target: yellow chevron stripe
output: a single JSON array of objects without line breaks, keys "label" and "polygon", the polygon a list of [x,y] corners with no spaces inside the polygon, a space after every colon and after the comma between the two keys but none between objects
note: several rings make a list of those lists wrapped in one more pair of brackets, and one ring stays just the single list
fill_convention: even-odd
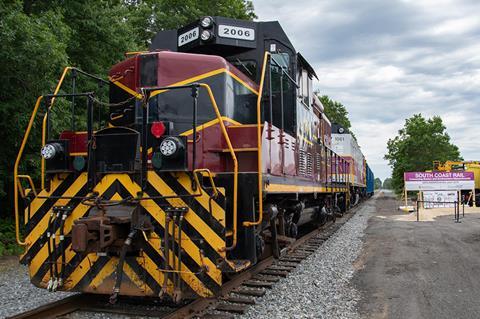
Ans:
[{"label": "yellow chevron stripe", "polygon": [[[182,231],[182,247],[189,256],[200,266],[202,266],[202,258],[200,254],[200,250],[192,240]],[[161,225],[165,226],[165,213],[152,199],[149,204],[145,203],[143,206],[155,219]],[[221,278],[221,271],[217,269],[216,264],[206,257],[204,257],[203,262],[207,265],[209,269],[208,273],[210,277],[220,285],[222,281]],[[182,270],[189,271],[187,267],[182,262]],[[173,262],[173,257],[171,254],[170,263]],[[172,233],[171,226],[168,233]],[[163,256],[161,252],[159,253]]]},{"label": "yellow chevron stripe", "polygon": [[[218,221],[219,221],[222,226],[225,227],[225,221],[226,217],[224,208],[219,206],[216,201],[212,200],[211,202],[212,210],[212,216]],[[177,180],[184,188],[188,193],[193,194],[197,192],[191,189],[191,180],[186,174],[182,174]],[[195,199],[208,213],[209,209],[209,195],[204,192],[202,196],[195,197]]]},{"label": "yellow chevron stripe", "polygon": [[99,258],[95,253],[91,253],[86,256],[75,269],[66,281],[63,287],[67,290],[74,288],[87,273],[88,271],[91,267],[97,260]]},{"label": "yellow chevron stripe", "polygon": [[[200,266],[202,266],[202,259],[200,255],[199,249],[189,237],[182,231],[182,246],[186,253]],[[142,200],[141,205],[160,223],[158,224],[165,226],[165,212],[153,201]],[[112,174],[112,179],[114,175],[116,180],[118,180],[134,197],[141,188],[136,184],[132,182],[128,175],[124,174]],[[203,260],[208,265],[209,269],[208,275],[220,285],[221,283],[221,271],[217,269],[216,264],[206,257]],[[184,216],[188,221],[188,216],[194,215],[203,223],[199,217],[195,214],[191,214],[192,210]],[[166,184],[154,173],[150,172],[148,176],[155,175],[165,186]],[[159,193],[167,197],[169,194],[162,191]],[[207,226],[208,230],[218,238],[218,236]],[[225,252],[218,252],[223,257],[225,257]],[[220,247],[225,247],[225,243],[223,240]],[[182,262],[182,268],[187,270],[187,268]],[[209,235],[200,232],[205,238]],[[168,233],[172,234],[172,230],[170,228]],[[171,194],[175,194],[170,189]],[[183,206],[186,206],[184,202]]]},{"label": "yellow chevron stripe", "polygon": [[[117,180],[135,197],[140,188],[125,174],[112,174],[104,177],[94,190],[102,194]],[[72,273],[66,281],[64,285],[65,290],[71,289],[76,286],[81,279],[86,275],[90,267],[98,258],[96,254],[89,254]],[[181,277],[192,289],[200,295],[207,297],[213,294],[201,281],[195,274],[186,273],[191,271],[186,265],[182,263],[182,272]],[[202,265],[202,257],[200,256],[199,249],[191,239],[184,233],[182,233],[182,246],[186,253],[200,266]],[[157,204],[152,201],[143,201],[144,206],[150,213],[161,225],[165,225],[165,213]],[[137,258],[139,262],[145,261],[146,268],[160,286],[163,282],[163,275],[158,269],[156,264],[146,256]],[[83,216],[88,210],[88,206],[79,204],[74,210],[65,223],[65,233],[69,233],[73,224],[73,221]],[[47,250],[45,244],[32,261],[30,265],[30,272],[33,276],[38,270],[40,266],[47,258]],[[211,278],[220,285],[222,281],[222,273],[210,259],[204,257],[203,261],[209,269],[208,273]],[[115,262],[111,259],[107,264],[95,278],[92,285],[97,286],[114,271]],[[66,259],[69,263],[76,254],[71,249],[70,245],[66,251]],[[132,282],[140,286],[142,285],[141,280],[134,275],[135,271],[131,270]],[[169,260],[173,261],[173,255],[171,252]],[[49,274],[47,274],[44,279],[47,283]],[[114,197],[119,199],[119,195],[115,193]],[[150,287],[147,293],[152,294]],[[161,255],[161,251],[155,250]],[[153,249],[157,246],[152,245]]]},{"label": "yellow chevron stripe", "polygon": [[[189,212],[185,215],[185,219],[204,237],[206,241],[210,243],[213,248],[220,252],[225,246],[225,241],[216,234],[193,210],[189,208]],[[152,185],[156,188],[158,192],[164,196],[171,196],[177,194],[154,172],[149,172],[148,177]],[[173,206],[176,207],[189,207],[182,199],[178,198],[171,198],[166,200]]]},{"label": "yellow chevron stripe", "polygon": [[109,277],[115,270],[118,263],[118,258],[114,257],[110,257],[110,259],[107,263],[97,275],[92,280],[90,285],[94,290],[101,285],[105,278]]},{"label": "yellow chevron stripe", "polygon": [[[45,243],[38,253],[34,256],[30,262],[29,266],[30,273],[32,277],[38,270],[43,263],[48,258],[47,244]],[[27,241],[30,243],[33,243],[35,239],[40,238],[47,228],[50,213],[48,212],[42,219],[39,223],[36,224],[34,228],[27,237]],[[82,188],[86,181],[86,176],[80,175],[79,177],[63,195],[64,196],[74,196]],[[69,218],[65,222],[65,234],[69,234],[73,217],[79,214],[78,210],[81,210],[83,206],[86,212],[85,206],[80,204],[74,210]],[[69,199],[59,199],[53,206],[59,206],[68,204]],[[57,235],[59,232],[57,230]]]},{"label": "yellow chevron stripe", "polygon": [[[45,197],[49,196],[55,192],[56,190],[64,181],[63,179],[59,179],[59,176],[55,175],[50,184],[50,188],[49,191],[45,190],[45,189],[41,191],[38,195],[32,202],[30,206],[30,216],[32,217],[36,214],[38,210],[44,203],[47,199],[48,198],[38,198],[41,197]],[[27,214],[27,210],[25,210],[25,214]],[[24,220],[27,221],[27,219]]]},{"label": "yellow chevron stripe", "polygon": [[[58,199],[52,207],[52,208],[35,226],[29,234],[27,235],[26,242],[30,244],[32,243],[43,234],[43,232],[47,229],[50,212],[54,206],[60,206],[65,205],[71,200],[67,199]],[[86,183],[87,180],[86,175],[80,175],[62,195],[63,196],[68,197],[75,196]]]},{"label": "yellow chevron stripe", "polygon": [[[187,272],[192,272],[186,265],[182,263],[181,266],[181,270],[184,272],[180,274],[182,279],[188,284],[190,288],[198,294],[203,297],[209,297],[213,295],[213,294],[201,281],[195,274]],[[144,258],[145,267],[152,277],[156,279],[160,286],[163,286],[164,274],[159,267],[147,254],[143,254],[140,258]],[[160,241],[159,237],[155,233],[150,239],[148,243],[163,257],[165,258],[163,252],[155,248],[160,246]],[[169,294],[173,294],[173,283],[169,278],[167,285],[167,289]],[[170,253],[170,260],[173,261],[173,253]],[[156,245],[152,243],[152,241],[156,243]],[[182,241],[183,243],[183,236]]]},{"label": "yellow chevron stripe", "polygon": [[[65,220],[64,230],[65,234],[70,233],[73,225],[74,220],[76,220],[82,217],[86,214],[90,207],[86,205],[78,204],[74,209],[69,217]],[[47,246],[48,245],[44,244],[40,251],[35,255],[30,263],[30,273],[32,277],[34,276],[42,265],[48,258],[48,251]],[[101,186],[96,185],[98,186],[94,189],[102,195],[110,187],[112,183],[108,184],[103,183]],[[66,250],[65,257],[66,255],[66,262],[70,262],[75,255],[75,254],[71,249],[71,244]],[[84,173],[78,177],[86,179],[88,174]],[[48,281],[49,277],[48,272],[44,277],[43,281]],[[71,274],[74,275],[75,271]],[[48,224],[48,218],[47,221]]]},{"label": "yellow chevron stripe", "polygon": [[[123,270],[125,275],[138,287],[139,287],[142,292],[147,295],[151,295],[154,293],[151,289],[144,281],[140,279],[137,273],[125,262],[123,266]],[[122,293],[121,289],[120,291],[120,295]]]}]

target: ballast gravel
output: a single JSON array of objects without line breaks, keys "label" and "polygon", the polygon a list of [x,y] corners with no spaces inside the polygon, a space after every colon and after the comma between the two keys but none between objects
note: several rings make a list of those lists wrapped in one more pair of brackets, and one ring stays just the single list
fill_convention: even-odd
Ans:
[{"label": "ballast gravel", "polygon": [[59,292],[52,293],[44,289],[37,288],[30,283],[27,267],[23,265],[19,264],[18,257],[0,258],[0,318],[5,318],[37,307],[47,303],[67,297],[71,293]]},{"label": "ballast gravel", "polygon": [[[361,252],[362,246],[362,238],[369,218],[374,210],[374,200],[370,200],[346,223],[334,234],[313,254],[305,260],[286,278],[275,284],[264,297],[257,299],[257,304],[249,307],[247,313],[237,317],[242,319],[271,318],[338,318],[347,319],[361,317],[356,311],[356,305],[360,298],[360,294],[350,282],[355,271],[353,264]],[[70,293],[59,292],[53,293],[35,287],[30,283],[27,268],[19,264],[17,258],[2,258],[0,264],[0,319],[32,309],[44,304],[67,297]],[[102,314],[94,318],[110,318],[109,314]],[[85,313],[87,317],[92,317],[90,313]],[[79,314],[79,318],[84,317]]]},{"label": "ballast gravel", "polygon": [[361,317],[356,310],[356,306],[361,296],[350,281],[355,271],[353,264],[361,252],[363,243],[362,238],[369,219],[374,209],[374,200],[370,200],[363,205],[351,219],[347,222],[336,232],[313,254],[305,260],[286,278],[280,281],[267,291],[266,295],[256,300],[256,305],[249,307],[247,313],[237,317],[242,319],[271,318],[340,318],[344,319]]}]

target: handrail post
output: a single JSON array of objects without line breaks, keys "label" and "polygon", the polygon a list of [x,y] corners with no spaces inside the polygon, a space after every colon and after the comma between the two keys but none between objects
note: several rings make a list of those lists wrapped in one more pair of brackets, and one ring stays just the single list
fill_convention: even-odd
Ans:
[{"label": "handrail post", "polygon": [[[69,70],[74,69],[71,67],[65,67],[53,94],[54,96],[51,100],[50,102],[49,109],[51,109],[52,108],[55,101],[55,97],[58,93],[60,89]],[[46,112],[43,118],[42,125],[42,148],[46,143],[46,131],[48,112]],[[45,160],[42,156],[41,161],[41,189],[45,189]]]},{"label": "handrail post", "polygon": [[18,244],[22,246],[27,246],[26,242],[21,240],[20,235],[19,215],[18,194],[18,169],[20,161],[23,155],[23,152],[31,130],[39,107],[43,98],[43,96],[38,97],[33,111],[28,124],[27,129],[24,136],[15,162],[14,169],[14,199],[15,221],[15,226],[16,240]]},{"label": "handrail post", "polygon": [[263,190],[262,153],[262,144],[261,113],[261,102],[263,93],[263,89],[265,78],[265,74],[268,58],[271,54],[267,51],[265,51],[260,82],[259,89],[259,94],[257,100],[257,154],[258,176],[258,200],[259,216],[258,220],[253,222],[247,221],[243,222],[244,227],[255,226],[262,224],[263,219]]},{"label": "handrail post", "polygon": [[238,173],[238,163],[236,155],[227,132],[220,112],[214,96],[212,91],[209,85],[204,83],[199,83],[198,85],[206,89],[213,106],[216,115],[223,135],[226,141],[233,163],[234,176],[233,197],[233,234],[232,245],[224,249],[231,250],[235,248],[237,244],[237,213]]}]

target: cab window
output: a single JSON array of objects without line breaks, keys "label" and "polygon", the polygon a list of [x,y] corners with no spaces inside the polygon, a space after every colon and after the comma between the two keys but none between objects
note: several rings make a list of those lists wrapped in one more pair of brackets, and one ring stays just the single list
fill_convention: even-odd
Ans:
[{"label": "cab window", "polygon": [[228,62],[231,62],[230,63],[253,81],[255,82],[256,81],[257,71],[257,65],[256,61],[252,60],[241,60],[237,58]]},{"label": "cab window", "polygon": [[305,106],[307,107],[311,106],[313,96],[312,79],[311,77],[306,70],[301,70],[299,73],[299,77],[298,82],[300,87],[299,90],[299,97]]}]

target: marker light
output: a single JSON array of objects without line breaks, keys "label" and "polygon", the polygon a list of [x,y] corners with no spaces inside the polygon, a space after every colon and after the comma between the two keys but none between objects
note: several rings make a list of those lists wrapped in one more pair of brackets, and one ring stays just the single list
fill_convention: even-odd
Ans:
[{"label": "marker light", "polygon": [[160,151],[162,154],[163,155],[169,157],[173,155],[177,152],[178,148],[178,142],[175,138],[171,137],[167,137],[161,142],[160,147]]},{"label": "marker light", "polygon": [[209,16],[207,16],[202,18],[200,23],[203,28],[208,28],[212,26],[213,24],[213,19]]},{"label": "marker light", "polygon": [[163,122],[153,122],[151,126],[151,132],[154,137],[158,139],[159,138],[165,133],[165,124],[164,126]]},{"label": "marker light", "polygon": [[60,153],[63,152],[63,149],[61,145],[57,143],[51,143],[44,146],[43,146],[41,150],[41,154],[44,159],[48,160],[53,158]]},{"label": "marker light", "polygon": [[212,39],[213,37],[213,33],[208,30],[203,30],[201,34],[201,40],[206,41],[208,41]]}]

